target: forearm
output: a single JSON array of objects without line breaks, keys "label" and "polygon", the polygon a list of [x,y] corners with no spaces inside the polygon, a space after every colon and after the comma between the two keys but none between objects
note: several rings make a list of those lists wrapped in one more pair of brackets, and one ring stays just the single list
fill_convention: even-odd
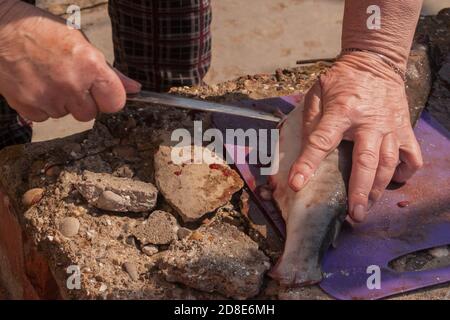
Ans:
[{"label": "forearm", "polygon": [[[395,64],[404,69],[406,65],[423,0],[406,0],[402,1],[382,0],[345,0],[345,6],[344,23],[343,27],[342,44],[342,49],[355,48],[373,51],[382,54],[387,57]],[[367,22],[371,14],[367,12],[367,8],[372,5],[377,5],[381,10],[381,24],[379,29],[368,29]]]}]

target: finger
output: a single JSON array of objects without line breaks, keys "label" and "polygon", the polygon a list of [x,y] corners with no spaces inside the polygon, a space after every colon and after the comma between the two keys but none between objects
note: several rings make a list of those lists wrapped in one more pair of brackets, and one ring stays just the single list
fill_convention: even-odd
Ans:
[{"label": "finger", "polygon": [[104,68],[99,68],[99,75],[95,80],[90,90],[93,98],[96,103],[100,112],[108,113],[112,113],[120,111],[125,105],[126,99],[126,93],[123,85],[117,74],[108,66],[105,64]]},{"label": "finger", "polygon": [[91,94],[87,90],[82,97],[73,102],[69,103],[67,108],[75,119],[82,122],[86,122],[90,121],[96,117],[98,113],[98,108]]},{"label": "finger", "polygon": [[41,110],[33,108],[24,107],[19,109],[21,110],[17,112],[19,113],[19,115],[28,120],[35,122],[43,122],[49,119],[50,117],[47,113]]},{"label": "finger", "polygon": [[407,142],[403,145],[400,146],[400,160],[401,162],[396,171],[393,180],[399,183],[403,183],[410,179],[414,174],[418,170],[423,167],[423,160],[420,147],[417,141],[411,128],[406,132],[407,138],[406,137]]},{"label": "finger", "polygon": [[297,192],[303,188],[317,169],[324,158],[338,146],[343,136],[343,132],[347,130],[347,126],[345,126],[338,121],[335,116],[324,114],[316,129],[311,133],[305,142],[305,144],[300,156],[295,162],[291,168],[289,176],[289,184],[292,189]]},{"label": "finger", "polygon": [[349,202],[350,214],[353,220],[357,222],[362,222],[365,218],[367,214],[368,201],[368,197],[373,185],[379,162],[379,156],[382,137],[378,132],[372,131],[356,134],[355,139],[352,162],[353,161],[349,187]]},{"label": "finger", "polygon": [[384,137],[380,148],[378,169],[377,170],[373,185],[369,195],[369,202],[368,207],[369,211],[374,202],[379,200],[392,178],[399,162],[399,147],[397,142],[393,134],[389,134]]},{"label": "finger", "polygon": [[46,102],[45,106],[40,108],[43,111],[48,114],[51,118],[56,119],[57,119],[61,118],[65,116],[69,113],[66,109],[62,101],[54,100],[48,100],[50,101]]},{"label": "finger", "polygon": [[126,76],[121,72],[115,68],[112,69],[116,72],[116,73],[121,81],[125,89],[126,93],[132,94],[134,93],[138,93],[141,91],[142,85],[138,82]]},{"label": "finger", "polygon": [[313,131],[317,126],[322,116],[321,91],[320,82],[316,82],[314,86],[309,90],[305,97],[304,103],[303,122],[303,137],[308,137]]}]

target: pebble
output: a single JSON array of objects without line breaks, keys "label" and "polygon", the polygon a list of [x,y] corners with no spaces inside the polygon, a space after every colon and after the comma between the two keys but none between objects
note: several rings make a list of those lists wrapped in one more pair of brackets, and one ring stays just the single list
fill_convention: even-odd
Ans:
[{"label": "pebble", "polygon": [[191,230],[190,230],[186,228],[182,227],[178,229],[177,235],[180,240],[187,238],[191,235]]},{"label": "pebble", "polygon": [[23,196],[22,199],[23,206],[24,205],[28,208],[38,203],[42,198],[44,193],[44,189],[40,188],[29,189]]},{"label": "pebble", "polygon": [[202,233],[198,231],[195,231],[190,235],[189,240],[197,241],[201,241],[203,239],[203,235]]},{"label": "pebble", "polygon": [[129,262],[125,262],[123,265],[124,270],[128,273],[130,277],[133,281],[137,281],[139,278],[139,276],[136,265],[133,263]]},{"label": "pebble", "polygon": [[73,237],[78,234],[79,228],[80,228],[80,224],[79,220],[73,217],[67,217],[62,220],[59,226],[59,230],[64,236],[69,238]]},{"label": "pebble", "polygon": [[107,286],[106,284],[102,283],[99,289],[99,292],[102,293],[106,291],[108,287]]},{"label": "pebble", "polygon": [[443,258],[448,256],[449,254],[449,250],[446,245],[442,247],[438,247],[430,249],[429,252],[433,257],[438,258]]},{"label": "pebble", "polygon": [[49,177],[58,177],[61,172],[62,171],[60,167],[55,165],[50,167],[45,171],[45,175]]},{"label": "pebble", "polygon": [[148,256],[152,256],[156,254],[159,251],[157,246],[151,245],[147,245],[142,248],[142,252]]},{"label": "pebble", "polygon": [[115,211],[118,206],[119,208],[123,206],[125,202],[123,198],[119,195],[111,191],[107,190],[101,194],[97,201],[97,206],[102,209],[107,210]]}]

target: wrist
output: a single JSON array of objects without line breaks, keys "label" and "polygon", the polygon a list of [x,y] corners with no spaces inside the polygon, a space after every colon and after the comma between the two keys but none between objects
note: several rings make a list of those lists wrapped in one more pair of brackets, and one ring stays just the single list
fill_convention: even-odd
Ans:
[{"label": "wrist", "polygon": [[[395,1],[381,0],[346,0],[345,9],[342,39],[342,49],[355,48],[369,51],[383,55],[402,70],[406,69],[407,62],[422,3],[422,0]],[[370,28],[369,23],[370,14],[368,10],[369,6],[375,6],[379,8],[379,25],[375,28]]]},{"label": "wrist", "polygon": [[372,74],[375,78],[394,81],[404,87],[404,81],[405,77],[403,71],[396,71],[394,66],[387,62],[389,61],[385,57],[367,50],[360,50],[356,51],[349,51],[341,53],[338,57],[335,64],[337,67],[344,66],[353,69],[355,73],[359,73],[363,72]]},{"label": "wrist", "polygon": [[357,48],[347,48],[342,50],[338,58],[344,56],[345,54],[356,53],[354,52],[366,53],[370,56],[374,57],[385,64],[386,65],[390,67],[392,71],[396,73],[405,83],[406,79],[406,70],[394,63],[391,59],[384,55],[370,50],[366,50]]}]

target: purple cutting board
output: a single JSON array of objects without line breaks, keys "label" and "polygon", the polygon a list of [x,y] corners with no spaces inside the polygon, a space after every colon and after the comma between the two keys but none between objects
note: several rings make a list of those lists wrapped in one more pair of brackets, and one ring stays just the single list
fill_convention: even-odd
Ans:
[{"label": "purple cutting board", "polygon": [[[320,285],[323,290],[337,299],[377,299],[450,281],[450,266],[440,269],[417,272],[398,273],[389,268],[389,262],[403,255],[420,250],[450,244],[450,145],[449,132],[444,129],[425,112],[414,131],[421,146],[424,159],[424,167],[405,185],[395,190],[388,190],[380,201],[373,208],[365,224],[343,228],[336,249],[330,249],[326,254],[323,261],[323,267],[325,278]],[[260,175],[258,165],[238,164],[237,168],[246,182],[252,194],[253,203],[250,207],[255,213],[266,215],[281,235],[285,236],[285,228],[283,220],[273,203],[260,199],[257,190],[258,186],[265,184],[268,178]],[[240,117],[215,114],[213,118],[215,126],[223,131],[228,128],[256,129],[265,128],[274,128],[275,124],[264,121],[244,119]],[[294,96],[254,101],[245,101],[238,104],[250,108],[256,108],[268,111],[279,110],[288,113],[299,100],[301,96]],[[381,268],[381,288],[369,290],[366,285],[368,277],[367,266],[376,265]],[[251,153],[246,146],[226,145],[227,151],[232,155],[239,149],[243,148]],[[397,204],[402,201],[409,201],[409,207],[400,208]]]}]

